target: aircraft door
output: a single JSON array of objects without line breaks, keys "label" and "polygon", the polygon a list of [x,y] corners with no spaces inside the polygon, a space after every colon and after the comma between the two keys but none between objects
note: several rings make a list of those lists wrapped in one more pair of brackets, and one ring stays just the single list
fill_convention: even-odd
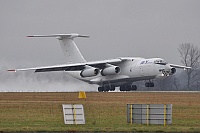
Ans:
[{"label": "aircraft door", "polygon": [[140,69],[140,73],[143,77],[144,76],[144,72],[143,67],[141,64],[139,68]]}]

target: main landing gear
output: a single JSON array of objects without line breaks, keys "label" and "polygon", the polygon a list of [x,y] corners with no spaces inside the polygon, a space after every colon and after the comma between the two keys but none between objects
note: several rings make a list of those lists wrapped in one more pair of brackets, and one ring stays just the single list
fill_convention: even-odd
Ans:
[{"label": "main landing gear", "polygon": [[[137,86],[135,85],[121,85],[120,87],[120,91],[132,91],[137,90]],[[104,92],[113,91],[115,90],[115,86],[112,86],[108,85],[106,86],[102,86],[98,87],[98,91],[100,92]]]},{"label": "main landing gear", "polygon": [[130,91],[137,90],[137,86],[135,85],[123,85],[121,86],[120,87],[120,91]]},{"label": "main landing gear", "polygon": [[115,86],[100,86],[102,87],[98,87],[98,91],[100,92],[104,92],[113,91],[115,90]]}]

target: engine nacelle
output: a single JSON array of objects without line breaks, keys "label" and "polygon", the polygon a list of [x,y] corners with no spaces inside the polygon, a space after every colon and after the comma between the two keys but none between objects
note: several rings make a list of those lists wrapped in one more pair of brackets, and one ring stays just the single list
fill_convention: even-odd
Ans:
[{"label": "engine nacelle", "polygon": [[85,69],[81,71],[80,76],[83,77],[90,77],[95,76],[99,74],[100,70],[96,68],[87,68],[89,69]]},{"label": "engine nacelle", "polygon": [[175,68],[171,68],[170,73],[170,75],[172,75],[176,73],[176,69]]},{"label": "engine nacelle", "polygon": [[102,70],[101,73],[102,76],[111,75],[117,74],[120,73],[121,70],[120,67],[116,66],[110,66],[112,67],[107,67]]}]

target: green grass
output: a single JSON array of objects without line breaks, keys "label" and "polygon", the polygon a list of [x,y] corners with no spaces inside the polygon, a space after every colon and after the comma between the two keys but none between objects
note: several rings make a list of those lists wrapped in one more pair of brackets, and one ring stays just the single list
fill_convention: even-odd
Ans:
[{"label": "green grass", "polygon": [[[136,93],[130,92],[132,93],[87,93],[87,100],[78,100],[78,93],[0,93],[0,131],[6,132],[33,131],[92,131],[90,132],[99,131],[110,131],[147,132],[200,132],[200,93]],[[169,103],[173,104],[173,116],[172,125],[163,126],[163,125],[148,125],[133,124],[127,123],[126,118],[126,103],[151,103],[158,104],[162,103],[164,104]],[[86,120],[86,125],[65,125],[63,118],[62,105],[67,103],[79,103],[84,105],[85,116]]]}]

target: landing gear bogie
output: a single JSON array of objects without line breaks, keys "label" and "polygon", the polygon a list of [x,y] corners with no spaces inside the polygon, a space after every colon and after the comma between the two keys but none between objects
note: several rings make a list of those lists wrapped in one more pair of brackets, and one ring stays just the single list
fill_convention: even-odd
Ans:
[{"label": "landing gear bogie", "polygon": [[130,91],[137,90],[137,86],[135,85],[123,85],[121,86],[120,87],[120,91]]},{"label": "landing gear bogie", "polygon": [[115,91],[115,86],[100,86],[99,88],[98,86],[98,91],[101,92]]}]

